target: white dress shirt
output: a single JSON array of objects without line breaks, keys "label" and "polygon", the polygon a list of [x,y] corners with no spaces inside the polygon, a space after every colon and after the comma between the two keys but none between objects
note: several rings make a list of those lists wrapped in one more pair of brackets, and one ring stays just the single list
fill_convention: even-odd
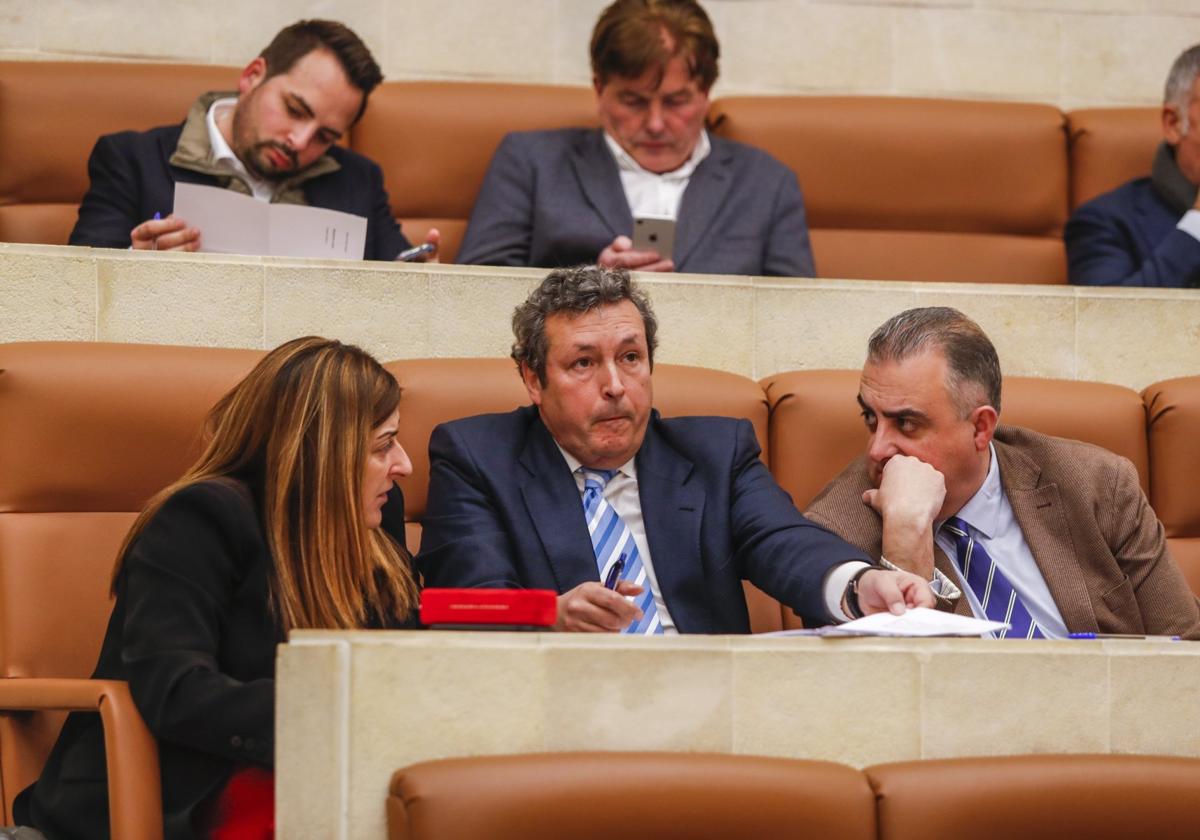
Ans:
[{"label": "white dress shirt", "polygon": [[213,161],[226,166],[250,187],[254,198],[266,202],[270,202],[277,184],[258,177],[249,172],[243,163],[234,153],[217,126],[217,118],[227,110],[236,107],[237,99],[232,97],[214,101],[207,113],[206,122]]},{"label": "white dress shirt", "polygon": [[1177,224],[1178,228],[1187,233],[1197,240],[1200,240],[1200,210],[1192,209],[1188,209]]},{"label": "white dress shirt", "polygon": [[[1046,638],[1066,638],[1068,634],[1066,626],[1027,543],[1002,486],[994,445],[989,444],[990,463],[986,478],[979,490],[955,515],[966,522],[976,543],[981,546],[1008,580]],[[943,521],[935,523],[935,541],[958,568],[957,551],[953,536],[941,528]],[[987,619],[974,590],[963,581],[963,597],[967,598],[975,618]]]},{"label": "white dress shirt", "polygon": [[643,168],[626,152],[612,136],[605,132],[604,138],[617,163],[622,187],[633,217],[649,217],[676,220],[683,195],[696,168],[711,152],[711,144],[706,131],[702,130],[692,154],[686,162],[677,169],[666,173],[654,173]]}]

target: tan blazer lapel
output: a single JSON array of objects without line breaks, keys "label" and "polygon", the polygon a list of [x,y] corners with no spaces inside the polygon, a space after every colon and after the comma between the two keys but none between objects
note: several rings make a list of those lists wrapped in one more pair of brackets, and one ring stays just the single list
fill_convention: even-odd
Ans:
[{"label": "tan blazer lapel", "polygon": [[1071,532],[1057,484],[1040,485],[1041,468],[1031,458],[996,439],[995,444],[1001,472],[1001,483],[1029,548],[1067,627],[1073,630],[1097,630],[1098,626],[1085,579],[1071,536]]}]

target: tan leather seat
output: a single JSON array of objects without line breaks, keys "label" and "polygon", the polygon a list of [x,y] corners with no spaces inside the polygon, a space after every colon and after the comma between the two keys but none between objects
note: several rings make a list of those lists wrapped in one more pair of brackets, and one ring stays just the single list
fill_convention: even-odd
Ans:
[{"label": "tan leather seat", "polygon": [[1071,179],[1071,208],[1075,207],[1130,180],[1149,175],[1155,151],[1162,138],[1160,109],[1148,107],[1080,109],[1067,112]]},{"label": "tan leather seat", "polygon": [[379,163],[384,170],[392,208],[409,240],[419,242],[430,227],[437,227],[442,235],[441,260],[454,262],[472,209],[495,149],[506,132],[598,125],[594,93],[585,87],[467,82],[386,82],[372,94],[368,110],[353,132],[352,148]]},{"label": "tan leather seat", "polygon": [[1200,464],[1200,377],[1188,377],[1162,381],[1149,386],[1142,392],[1146,407],[1150,465],[1150,500],[1164,527],[1172,555],[1181,568],[1193,591],[1200,595],[1200,493],[1197,489],[1197,477]]},{"label": "tan leather seat", "polygon": [[387,802],[390,840],[454,839],[459,840],[536,840],[546,838],[656,840],[676,838],[723,840],[730,838],[805,837],[827,840],[873,840],[876,834],[872,793],[860,771],[829,762],[728,755],[675,753],[554,753],[453,759],[421,763],[395,772]]},{"label": "tan leather seat", "polygon": [[868,767],[864,771],[877,798],[879,840],[1012,840],[1062,840],[1067,837],[1094,840],[1125,840],[1137,837],[1178,840],[1200,836],[1200,761],[1194,758],[1118,755],[1028,755],[1024,756],[914,761]]},{"label": "tan leather seat", "polygon": [[77,218],[77,209],[89,185],[86,160],[101,134],[181,123],[196,97],[207,90],[236,90],[238,72],[236,68],[179,64],[144,64],[109,62],[34,62],[0,61],[0,241],[65,244]]},{"label": "tan leather seat", "polygon": [[717,134],[764,148],[797,173],[804,194],[818,275],[831,278],[1032,283],[1066,283],[1065,259],[1059,237],[1067,212],[1067,172],[1063,113],[1048,105],[863,96],[747,96],[719,98],[711,108]]}]

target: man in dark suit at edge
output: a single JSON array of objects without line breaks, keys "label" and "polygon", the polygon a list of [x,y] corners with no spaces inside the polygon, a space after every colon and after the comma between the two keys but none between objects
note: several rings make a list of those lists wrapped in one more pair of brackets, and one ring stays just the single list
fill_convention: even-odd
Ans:
[{"label": "man in dark suit at edge", "polygon": [[[704,126],[710,90],[718,75],[719,46],[709,18],[696,0],[618,0],[605,9],[594,28],[590,52],[601,129],[570,128],[508,134],[497,149],[476,202],[457,260],[466,264],[554,267],[591,263],[634,270],[809,277],[815,275],[801,193],[795,174],[762,150],[707,134]],[[632,249],[634,217],[675,219],[674,253]]]},{"label": "man in dark suit at edge", "polygon": [[1200,638],[1200,607],[1168,550],[1163,529],[1140,488],[1137,470],[1128,460],[1099,447],[1014,426],[998,425],[1001,394],[1000,364],[992,342],[974,321],[948,306],[903,311],[880,326],[871,337],[857,397],[869,435],[867,451],[826,486],[805,512],[810,519],[836,532],[868,554],[933,580],[940,608],[1009,623],[1004,638],[1063,638],[1070,633],[1157,634]]},{"label": "man in dark suit at edge", "polygon": [[[335,21],[304,20],[282,29],[262,52],[242,70],[237,92],[209,92],[199,97],[182,125],[160,127],[144,132],[129,131],[100,137],[88,162],[90,182],[69,244],[146,250],[198,250],[203,232],[171,214],[176,181],[229,188],[262,201],[309,205],[367,217],[365,259],[391,260],[409,244],[391,213],[380,167],[368,159],[335,144],[364,113],[369,95],[383,77],[370,51],[352,30]],[[426,238],[436,245],[440,236],[435,229]]]},{"label": "man in dark suit at edge", "polygon": [[1069,264],[1069,279],[1072,284],[1159,287],[1200,287],[1200,53],[1200,43],[1183,52],[1173,63],[1165,87],[1162,115],[1163,140],[1155,153],[1150,177],[1136,179],[1079,206],[1063,229]]},{"label": "man in dark suit at edge", "polygon": [[657,324],[648,299],[623,271],[591,266],[553,271],[515,312],[513,355],[533,405],[509,413],[477,416],[439,425],[431,435],[429,497],[418,564],[429,587],[543,587],[559,592],[558,630],[647,633],[746,633],[750,626],[741,580],[748,579],[812,623],[828,623],[867,613],[935,603],[927,583],[912,574],[881,569],[839,538],[804,519],[762,463],[749,421],[714,417],[661,418],[652,408],[652,366]]}]

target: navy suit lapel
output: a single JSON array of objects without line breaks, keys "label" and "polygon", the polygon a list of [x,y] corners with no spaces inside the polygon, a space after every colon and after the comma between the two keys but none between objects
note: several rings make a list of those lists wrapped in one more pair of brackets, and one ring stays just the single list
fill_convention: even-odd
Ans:
[{"label": "navy suit lapel", "polygon": [[1057,484],[1040,484],[1041,467],[1018,450],[997,440],[995,444],[1004,490],[1028,546],[1068,629],[1095,631],[1098,627],[1084,575],[1071,536]]},{"label": "navy suit lapel", "polygon": [[733,184],[729,166],[733,158],[731,147],[723,139],[710,135],[711,149],[710,154],[696,169],[690,179],[681,202],[678,217],[674,250],[674,262],[677,270],[704,239],[718,215],[724,207],[725,199]]},{"label": "navy suit lapel", "polygon": [[517,478],[524,501],[560,593],[565,592],[586,581],[600,579],[584,515],[579,490],[567,464],[540,418],[531,425],[525,448],[518,459],[524,473]]},{"label": "navy suit lapel", "polygon": [[668,445],[656,431],[658,417],[655,411],[636,461],[643,520],[653,568],[661,593],[677,629],[681,632],[705,632],[711,629],[709,598],[700,545],[700,534],[706,494],[698,484],[687,484],[694,465]]},{"label": "navy suit lapel", "polygon": [[601,130],[595,130],[582,136],[571,152],[570,163],[578,180],[581,191],[586,201],[604,223],[613,237],[620,235],[631,235],[633,224],[632,215],[621,182],[617,165],[605,143]]}]

